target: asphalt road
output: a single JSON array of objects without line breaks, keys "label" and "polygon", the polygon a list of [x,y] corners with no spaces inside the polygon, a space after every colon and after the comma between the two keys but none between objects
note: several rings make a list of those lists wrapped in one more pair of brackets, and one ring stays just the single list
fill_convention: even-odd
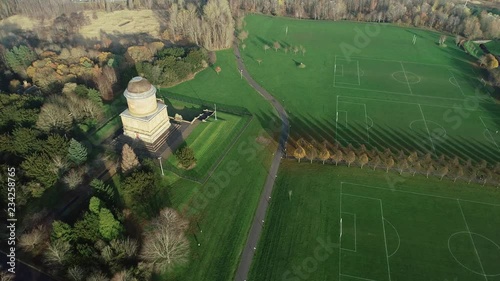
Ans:
[{"label": "asphalt road", "polygon": [[240,262],[235,275],[235,281],[243,281],[247,280],[250,268],[262,230],[264,221],[275,180],[282,157],[283,157],[287,139],[289,134],[289,123],[288,116],[283,106],[251,77],[246,69],[241,57],[239,49],[236,43],[233,46],[234,53],[237,61],[238,69],[241,71],[242,75],[253,88],[269,102],[271,103],[279,115],[282,122],[282,126],[279,139],[279,144],[274,156],[268,176],[265,183],[264,189],[260,197],[259,202],[248,236],[247,241],[240,259]]}]

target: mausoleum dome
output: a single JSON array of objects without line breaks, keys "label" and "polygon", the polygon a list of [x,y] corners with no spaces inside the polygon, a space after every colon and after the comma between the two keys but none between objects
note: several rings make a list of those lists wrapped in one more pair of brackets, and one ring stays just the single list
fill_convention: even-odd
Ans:
[{"label": "mausoleum dome", "polygon": [[142,77],[138,76],[133,78],[129,81],[127,88],[128,93],[133,94],[141,94],[147,92],[151,89],[152,85],[148,80]]},{"label": "mausoleum dome", "polygon": [[124,93],[125,98],[126,96],[129,112],[133,115],[139,117],[147,116],[153,114],[157,109],[156,92],[156,88],[146,79],[142,77],[138,76],[131,79],[128,84],[127,88]]}]

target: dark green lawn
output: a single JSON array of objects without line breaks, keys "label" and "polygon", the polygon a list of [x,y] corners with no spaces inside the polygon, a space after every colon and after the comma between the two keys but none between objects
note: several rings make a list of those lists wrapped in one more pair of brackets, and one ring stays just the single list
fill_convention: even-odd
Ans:
[{"label": "dark green lawn", "polygon": [[[500,261],[500,239],[497,234],[500,230],[500,195],[496,189],[416,176],[400,175],[364,169],[286,161],[282,164],[265,224],[265,230],[260,242],[249,280],[364,280],[426,280],[485,280],[483,273],[489,275],[487,280],[500,280],[500,271],[497,266]],[[321,247],[321,243],[329,242],[334,244],[328,252]],[[341,216],[342,220],[342,237],[339,241]]]},{"label": "dark green lawn", "polygon": [[218,112],[218,121],[211,117],[205,122],[198,124],[187,138],[184,143],[193,150],[197,160],[194,168],[187,170],[179,167],[178,161],[174,154],[164,162],[179,175],[185,175],[202,181],[210,170],[230,147],[230,145],[238,136],[244,128],[250,118],[249,116],[239,116]]},{"label": "dark green lawn", "polygon": [[500,40],[494,40],[485,44],[489,51],[495,54],[495,55],[499,55],[500,53]]}]

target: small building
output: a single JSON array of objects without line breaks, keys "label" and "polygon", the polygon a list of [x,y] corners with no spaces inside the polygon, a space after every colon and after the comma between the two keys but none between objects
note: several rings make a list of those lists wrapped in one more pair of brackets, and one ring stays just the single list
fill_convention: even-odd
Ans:
[{"label": "small building", "polygon": [[167,111],[167,105],[157,100],[156,93],[157,89],[146,79],[142,77],[134,77],[129,82],[124,94],[127,100],[128,108],[120,114],[123,126],[124,135],[143,142],[147,149],[151,151],[155,151],[164,144],[168,134],[168,130],[171,125]]}]

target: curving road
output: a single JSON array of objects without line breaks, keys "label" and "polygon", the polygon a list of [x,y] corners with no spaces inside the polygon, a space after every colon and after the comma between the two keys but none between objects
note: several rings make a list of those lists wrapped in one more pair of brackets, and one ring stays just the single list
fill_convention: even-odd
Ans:
[{"label": "curving road", "polygon": [[264,190],[260,197],[259,202],[248,236],[247,241],[240,259],[240,262],[235,275],[235,281],[246,281],[256,248],[261,234],[265,217],[275,180],[282,157],[284,153],[289,132],[289,123],[288,116],[283,106],[251,77],[245,67],[241,57],[240,51],[236,43],[234,43],[233,48],[239,70],[240,70],[243,76],[252,87],[269,102],[271,103],[278,113],[282,122],[282,126],[279,139],[279,144],[271,165],[268,176],[265,183]]}]

